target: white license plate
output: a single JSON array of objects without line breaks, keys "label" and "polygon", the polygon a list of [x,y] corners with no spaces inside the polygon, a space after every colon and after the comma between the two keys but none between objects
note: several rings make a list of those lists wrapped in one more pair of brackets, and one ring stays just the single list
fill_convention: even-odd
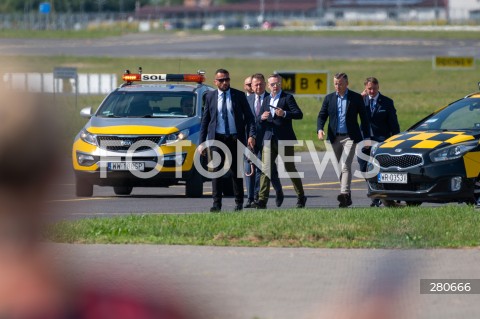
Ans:
[{"label": "white license plate", "polygon": [[407,184],[407,173],[379,173],[377,178],[379,183],[392,183],[403,184]]},{"label": "white license plate", "polygon": [[109,162],[108,165],[108,169],[114,171],[143,171],[145,167],[145,163],[143,162]]}]

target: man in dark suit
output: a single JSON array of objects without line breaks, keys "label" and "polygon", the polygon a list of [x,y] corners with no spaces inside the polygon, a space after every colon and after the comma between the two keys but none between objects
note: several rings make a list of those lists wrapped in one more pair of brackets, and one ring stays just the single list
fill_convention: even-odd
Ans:
[{"label": "man in dark suit", "polygon": [[[253,93],[247,97],[248,102],[252,111],[256,119],[256,131],[257,141],[255,148],[252,152],[260,159],[262,158],[262,148],[263,132],[260,123],[260,111],[265,99],[269,95],[266,91],[266,81],[264,75],[259,73],[257,73],[251,76],[251,86],[253,90]],[[247,190],[247,203],[244,208],[251,208],[254,201],[258,201],[260,188],[260,182],[261,170],[253,165],[247,158],[245,161],[245,170],[248,174],[245,178]],[[278,174],[276,164],[272,162],[271,181],[272,185],[276,192],[276,206],[279,207],[282,205],[284,198],[282,187]]]},{"label": "man in dark suit", "polygon": [[[292,95],[281,91],[282,79],[279,74],[273,74],[268,79],[268,85],[271,91],[270,95],[266,98],[259,113],[260,123],[263,133],[262,172],[260,186],[259,200],[255,203],[255,207],[259,209],[265,209],[268,201],[270,186],[270,181],[269,172],[279,154],[279,147],[284,147],[284,154],[290,157],[294,157],[294,145],[282,145],[281,141],[297,141],[296,136],[293,129],[292,120],[303,118],[303,114]],[[307,198],[305,195],[302,182],[300,178],[290,176],[293,185],[297,196],[297,208],[304,208]],[[294,162],[288,160],[284,160],[285,168],[288,173],[292,173],[298,175]]]},{"label": "man in dark suit", "polygon": [[[337,73],[334,77],[335,92],[328,94],[325,98],[317,119],[317,131],[319,140],[323,140],[325,134],[324,129],[327,119],[329,119],[328,130],[328,139],[332,145],[333,150],[340,165],[340,193],[337,198],[339,202],[339,207],[347,207],[352,205],[351,194],[351,185],[352,175],[351,168],[354,155],[356,144],[365,139],[370,138],[370,127],[367,113],[362,96],[360,94],[348,89],[348,76],[344,73]],[[358,123],[358,116],[360,116],[361,122],[361,131]],[[371,145],[369,139],[366,146]]]},{"label": "man in dark suit", "polygon": [[[393,100],[383,95],[379,91],[379,83],[377,78],[373,77],[369,77],[364,81],[365,89],[362,93],[370,122],[371,132],[371,140],[378,142],[382,142],[394,135],[400,133],[400,128]],[[363,173],[367,171],[367,161],[359,157],[358,158],[360,169]],[[380,206],[381,202],[379,199],[372,199],[371,207]],[[362,152],[367,155],[370,155],[370,147],[362,148]]]},{"label": "man in dark suit", "polygon": [[[224,69],[218,69],[215,73],[215,78],[214,82],[218,90],[208,92],[205,96],[205,107],[201,122],[199,146],[197,150],[200,154],[204,154],[202,143],[208,140],[213,140],[221,143],[222,147],[226,146],[232,155],[228,162],[231,163],[230,170],[233,182],[233,186],[235,198],[235,210],[238,211],[242,210],[244,193],[243,188],[243,180],[242,176],[237,176],[238,155],[240,155],[240,164],[242,159],[242,154],[237,154],[237,141],[245,145],[248,132],[248,146],[252,148],[255,146],[255,131],[254,118],[247,101],[244,93],[230,87],[230,79],[229,72]],[[212,180],[212,189],[213,205],[210,212],[220,212],[222,205],[222,199],[223,179],[215,176]],[[215,168],[208,168],[213,172],[217,172],[221,170],[225,164],[226,156],[221,147],[215,146],[208,147],[209,163],[213,163],[214,153],[219,153],[221,161]]]},{"label": "man in dark suit", "polygon": [[246,78],[245,77],[244,84],[244,90],[247,97],[254,93],[252,86],[252,77],[250,76]]}]

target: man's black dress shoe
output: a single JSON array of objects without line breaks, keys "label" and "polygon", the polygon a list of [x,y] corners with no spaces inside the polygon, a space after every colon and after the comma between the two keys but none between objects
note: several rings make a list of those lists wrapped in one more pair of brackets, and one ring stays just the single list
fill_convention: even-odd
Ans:
[{"label": "man's black dress shoe", "polygon": [[250,200],[249,199],[244,207],[245,208],[252,208],[252,205],[254,202]]},{"label": "man's black dress shoe", "polygon": [[210,209],[210,212],[220,212],[221,210],[221,206],[214,205],[214,207],[213,205]]},{"label": "man's black dress shoe", "polygon": [[266,202],[262,200],[257,200],[259,201],[254,202],[252,205],[253,208],[260,209],[266,209]]},{"label": "man's black dress shoe", "polygon": [[241,204],[236,204],[235,209],[234,207],[234,211],[242,211],[243,209],[243,203]]},{"label": "man's black dress shoe", "polygon": [[372,201],[370,205],[370,207],[380,207],[382,203],[380,199],[372,199]]},{"label": "man's black dress shoe", "polygon": [[346,194],[342,193],[337,196],[337,200],[339,201],[339,207],[341,208],[345,208],[352,205],[351,195],[350,194]]},{"label": "man's black dress shoe", "polygon": [[282,204],[284,200],[284,196],[283,192],[279,192],[281,193],[277,193],[276,198],[276,205],[277,207],[281,207]]},{"label": "man's black dress shoe", "polygon": [[307,197],[305,196],[301,196],[303,197],[298,197],[296,207],[299,208],[304,208],[307,200]]}]

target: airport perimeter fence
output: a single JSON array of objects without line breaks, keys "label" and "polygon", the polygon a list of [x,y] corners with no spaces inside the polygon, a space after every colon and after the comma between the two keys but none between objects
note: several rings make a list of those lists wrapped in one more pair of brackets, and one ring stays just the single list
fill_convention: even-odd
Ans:
[{"label": "airport perimeter fence", "polygon": [[3,83],[3,85],[11,89],[31,92],[42,93],[74,94],[83,95],[103,95],[107,94],[118,87],[116,74],[77,73],[73,78],[62,78],[56,77],[54,73],[3,73],[0,78]]},{"label": "airport perimeter fence", "polygon": [[[240,21],[241,14],[235,12],[214,17],[203,16],[200,11],[191,16],[186,16],[182,14],[177,17],[161,18],[155,15],[143,16],[135,12],[69,13],[52,13],[46,14],[29,12],[25,13],[0,14],[0,30],[77,30],[94,29],[112,26],[125,28],[135,21],[154,21],[165,23],[164,27],[168,29],[172,25],[177,29],[202,28],[204,24],[223,19],[230,23]],[[425,17],[404,15],[403,18],[393,19],[386,18],[385,13],[373,12],[368,14],[360,12],[350,14],[348,18],[334,17],[327,19],[327,15],[322,19],[311,16],[304,16],[300,18],[276,13],[269,19],[277,22],[282,21],[284,25],[303,27],[317,26],[322,27],[342,26],[399,25],[418,26],[435,25],[480,25],[480,11],[465,12],[456,10],[448,19],[437,20],[430,14],[426,14]],[[244,16],[243,20],[251,22],[256,20],[252,17]],[[132,25],[133,29],[137,29],[137,25]],[[236,27],[242,27],[243,23]]]},{"label": "airport perimeter fence", "polygon": [[90,26],[95,25],[106,25],[124,21],[128,21],[133,19],[133,13],[53,13],[49,14],[33,13],[17,13],[15,14],[0,14],[0,30],[4,29],[23,30],[81,30],[86,29]]}]

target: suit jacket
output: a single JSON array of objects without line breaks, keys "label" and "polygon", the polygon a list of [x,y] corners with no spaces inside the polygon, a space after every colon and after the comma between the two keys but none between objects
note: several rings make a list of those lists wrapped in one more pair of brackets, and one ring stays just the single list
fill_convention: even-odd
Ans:
[{"label": "suit jacket", "polygon": [[369,98],[367,95],[365,98],[365,104],[370,121],[371,131],[371,139],[377,141],[382,142],[388,138],[400,132],[400,128],[397,117],[396,111],[393,100],[381,94],[379,95],[374,113],[372,115],[369,103]]},{"label": "suit jacket", "polygon": [[270,104],[271,96],[269,95],[265,98],[257,120],[260,124],[263,136],[263,140],[271,140],[274,134],[278,140],[295,140],[297,139],[292,126],[292,120],[297,119],[303,119],[303,114],[292,95],[283,91],[281,91],[277,107],[283,109],[286,113],[286,117],[273,116],[270,114],[267,120],[261,120],[261,115],[266,111],[270,112]]},{"label": "suit jacket", "polygon": [[[351,90],[348,90],[347,98],[346,117],[346,123],[348,136],[356,143],[370,137],[370,126],[368,116],[364,102],[364,101],[361,95]],[[317,132],[324,129],[327,119],[329,119],[327,138],[333,145],[337,132],[337,121],[338,117],[337,104],[337,98],[336,91],[327,95],[324,100],[320,111],[317,118]],[[358,116],[360,116],[361,124],[361,131],[358,123]]]},{"label": "suit jacket", "polygon": [[[244,92],[231,88],[230,91],[233,115],[237,132],[237,138],[246,146],[246,135],[255,137],[256,132],[254,122],[254,117],[251,111]],[[218,110],[218,89],[205,94],[205,106],[202,118],[200,132],[200,144],[206,141],[215,139],[215,134],[217,123],[217,118],[219,117]]]},{"label": "suit jacket", "polygon": [[[255,107],[256,98],[256,94],[252,94],[246,97],[248,102],[253,115],[254,115],[256,132],[256,139],[257,143],[255,149],[256,147],[256,151],[259,151],[261,147],[261,141],[263,141],[263,137],[264,133],[260,124],[261,120],[259,119],[261,118],[256,116]],[[269,94],[268,92],[264,92],[264,97],[262,101],[262,106],[264,105],[265,101],[265,100]],[[260,109],[260,113],[261,115],[261,111]]]}]

